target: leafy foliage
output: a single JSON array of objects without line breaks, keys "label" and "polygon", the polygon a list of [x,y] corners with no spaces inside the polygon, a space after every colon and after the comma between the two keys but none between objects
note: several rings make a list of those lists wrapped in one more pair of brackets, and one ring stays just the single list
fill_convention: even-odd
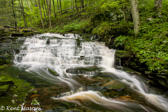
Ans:
[{"label": "leafy foliage", "polygon": [[109,33],[112,29],[112,28],[109,22],[105,21],[107,22],[103,22],[95,28],[93,29],[92,33],[95,35],[105,35],[109,34]]},{"label": "leafy foliage", "polygon": [[[82,10],[81,5],[82,7],[81,0],[76,0],[76,4],[74,0],[61,0],[62,6],[61,5],[62,11],[62,16],[60,13],[60,7],[56,0],[54,0],[55,6],[56,18],[54,15],[54,7],[52,2],[51,5],[51,18],[53,29],[46,29],[47,32],[55,32],[64,33],[68,32],[87,33],[91,33],[94,35],[99,35],[101,40],[107,42],[109,46],[115,42],[116,47],[124,46],[124,49],[134,52],[136,57],[138,58],[141,63],[145,63],[149,68],[150,70],[155,71],[165,72],[168,67],[167,59],[168,55],[167,47],[168,25],[168,1],[163,0],[162,17],[156,17],[156,12],[154,9],[154,0],[139,0],[138,6],[139,4],[140,26],[140,32],[138,38],[133,38],[133,25],[132,18],[130,12],[130,5],[129,0],[85,0],[84,6],[84,10]],[[9,1],[1,0],[0,3],[1,8],[0,21],[1,25],[3,22],[3,25],[8,24],[14,25],[14,21],[18,21],[18,26],[24,26],[23,18],[21,15],[22,13],[20,9],[19,2],[14,0],[14,7],[16,14],[17,20],[12,16],[12,12],[7,11],[12,10],[12,6]],[[28,27],[35,27],[39,29],[42,27],[41,22],[40,14],[38,4],[35,2],[28,2],[25,0],[23,0],[26,18],[27,24],[28,22]],[[41,0],[40,5],[41,3],[42,16],[44,23],[45,28],[48,28],[49,22],[47,5],[45,0]]]}]

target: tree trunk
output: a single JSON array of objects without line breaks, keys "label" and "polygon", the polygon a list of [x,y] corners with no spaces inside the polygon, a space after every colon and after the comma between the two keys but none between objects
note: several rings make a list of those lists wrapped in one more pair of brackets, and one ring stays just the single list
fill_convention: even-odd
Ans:
[{"label": "tree trunk", "polygon": [[154,9],[156,12],[158,17],[161,17],[162,5],[162,0],[155,0],[155,5]]},{"label": "tree trunk", "polygon": [[54,0],[52,0],[53,4],[54,15],[56,19],[56,17],[55,7],[55,3]]},{"label": "tree trunk", "polygon": [[42,7],[43,11],[42,11],[45,18],[46,19],[47,19],[46,16],[46,12],[45,14],[46,9],[45,11],[45,6],[43,5],[45,5],[43,1],[42,3]]},{"label": "tree trunk", "polygon": [[45,12],[47,16],[48,13],[48,7],[47,0],[44,0]]},{"label": "tree trunk", "polygon": [[52,29],[51,22],[51,0],[47,0],[48,7],[48,11],[49,21],[49,28]]},{"label": "tree trunk", "polygon": [[78,17],[79,15],[79,9],[78,11],[77,1],[75,0],[75,4],[77,12]]},{"label": "tree trunk", "polygon": [[38,1],[34,0],[35,7],[37,7],[37,2]]},{"label": "tree trunk", "polygon": [[62,15],[62,5],[61,0],[59,0],[60,5],[61,17]]},{"label": "tree trunk", "polygon": [[137,37],[139,32],[139,24],[140,26],[139,18],[138,5],[138,0],[130,0],[131,6],[131,11],[134,25],[134,29],[135,37]]},{"label": "tree trunk", "polygon": [[[33,7],[33,2],[30,0],[30,4],[29,4],[31,12],[32,13],[33,12],[32,5]],[[31,18],[32,23],[34,23],[34,17],[32,15]],[[29,3],[29,0],[28,1]]]},{"label": "tree trunk", "polygon": [[[27,0],[27,5],[30,9],[32,13],[31,5],[30,7],[29,0]],[[31,16],[33,15],[30,15],[30,18],[29,18],[32,25],[32,17]]]},{"label": "tree trunk", "polygon": [[15,18],[15,22],[13,23],[15,23],[15,27],[17,27],[16,16],[14,8],[14,0],[12,0],[12,4],[13,16]]},{"label": "tree trunk", "polygon": [[41,7],[40,2],[40,0],[38,0],[39,8],[41,18],[41,22],[43,29],[43,31],[45,31],[44,26],[42,15]]},{"label": "tree trunk", "polygon": [[24,20],[24,26],[27,27],[26,19],[24,10],[23,1],[21,0],[19,0],[20,7],[22,11],[22,15]]},{"label": "tree trunk", "polygon": [[59,1],[57,0],[57,6],[60,18],[61,18],[61,15],[59,5]]},{"label": "tree trunk", "polygon": [[84,0],[81,0],[81,3],[82,11],[84,11]]}]

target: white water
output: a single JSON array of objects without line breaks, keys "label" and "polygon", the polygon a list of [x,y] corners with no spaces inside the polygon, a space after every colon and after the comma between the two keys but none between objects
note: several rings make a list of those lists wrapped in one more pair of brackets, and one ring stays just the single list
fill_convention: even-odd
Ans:
[{"label": "white water", "polygon": [[[114,68],[115,56],[115,50],[110,49],[106,47],[103,43],[93,42],[82,42],[81,47],[77,47],[75,38],[82,38],[78,35],[70,34],[65,35],[65,36],[57,34],[53,34],[47,33],[48,34],[37,35],[26,39],[24,44],[20,53],[15,55],[15,59],[14,62],[17,67],[23,68],[27,71],[31,73],[35,74],[44,79],[55,84],[62,82],[68,85],[71,89],[75,91],[82,87],[84,88],[84,85],[80,84],[75,78],[75,74],[67,73],[66,70],[70,68],[96,66],[104,68],[104,71],[113,73],[115,75],[122,81],[130,86],[134,90],[138,92],[144,96],[148,102],[164,111],[168,111],[168,106],[167,108],[168,103],[167,99],[166,99],[160,95],[156,95],[148,92],[148,88],[146,84],[139,78],[134,75],[131,75],[123,71]],[[112,110],[116,110],[128,112],[132,112],[137,108],[144,111],[154,111],[137,103],[133,103],[120,101],[117,101],[113,99],[106,98],[101,95],[95,91],[90,90],[88,91],[81,91],[68,96],[64,96],[59,98],[53,98],[56,100],[62,100],[76,103],[82,105],[84,101],[90,101],[105,108]],[[52,70],[58,74],[54,75],[49,71]],[[61,39],[55,39],[52,37],[57,37]],[[50,39],[48,44],[48,38]],[[102,58],[96,58],[100,56]],[[82,75],[87,75],[85,74],[79,74]]]}]

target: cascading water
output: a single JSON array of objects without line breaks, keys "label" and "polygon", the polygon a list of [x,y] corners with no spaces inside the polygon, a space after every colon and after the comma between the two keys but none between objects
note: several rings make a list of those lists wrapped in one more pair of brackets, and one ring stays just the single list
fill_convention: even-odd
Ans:
[{"label": "cascading water", "polygon": [[[66,101],[76,103],[80,105],[84,105],[83,101],[89,101],[94,103],[98,105],[111,110],[115,110],[127,112],[131,112],[138,111],[135,109],[139,109],[139,111],[155,112],[155,110],[144,106],[138,103],[129,102],[116,100],[104,97],[100,93],[96,91],[86,89],[85,86],[80,83],[76,78],[75,74],[69,73],[66,71],[70,68],[85,67],[91,67],[96,66],[103,69],[106,72],[110,72],[119,78],[123,82],[129,85],[134,90],[144,96],[148,102],[164,111],[168,111],[168,106],[167,108],[168,103],[167,99],[160,95],[156,95],[148,92],[148,88],[146,84],[138,77],[129,74],[123,71],[114,68],[115,56],[115,50],[107,48],[103,43],[93,42],[81,42],[79,47],[77,43],[76,39],[82,38],[78,35],[70,34],[65,35],[53,34],[46,33],[48,34],[36,35],[26,39],[24,44],[19,54],[16,54],[14,61],[15,65],[21,68],[23,68],[28,72],[35,74],[43,79],[55,84],[62,82],[68,85],[75,93],[71,95],[54,98],[52,99]],[[84,88],[80,92],[76,92],[80,88]],[[94,74],[91,74],[90,77],[94,76]],[[85,75],[84,73],[79,75]]]}]

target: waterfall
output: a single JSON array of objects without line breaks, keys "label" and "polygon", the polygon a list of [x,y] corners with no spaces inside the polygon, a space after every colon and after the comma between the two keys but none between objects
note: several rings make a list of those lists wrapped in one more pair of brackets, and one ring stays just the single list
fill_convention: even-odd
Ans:
[{"label": "waterfall", "polygon": [[[148,102],[152,104],[165,111],[168,111],[168,100],[162,96],[160,95],[156,95],[149,92],[148,89],[147,85],[138,77],[134,75],[130,75],[130,74],[121,70],[119,70],[115,69],[113,64],[115,59],[114,56],[114,54],[109,53],[109,54],[103,57],[103,62],[101,66],[106,70],[104,71],[110,72],[114,74],[116,76],[123,82],[129,85],[130,85],[131,88],[136,91],[140,93],[145,97]],[[111,58],[113,59],[109,59],[109,55]],[[111,65],[108,63],[112,63]],[[113,53],[115,53],[114,51]]]},{"label": "waterfall", "polygon": [[[164,111],[168,111],[168,106],[167,108],[168,103],[167,99],[160,95],[151,94],[148,90],[148,86],[138,77],[134,75],[130,75],[129,73],[119,70],[115,69],[114,63],[115,61],[115,50],[107,48],[104,43],[96,42],[92,42],[84,41],[80,43],[80,46],[77,46],[76,39],[81,39],[80,35],[68,34],[64,35],[45,33],[47,34],[36,35],[30,38],[26,38],[26,39],[21,49],[20,53],[16,54],[15,57],[14,62],[17,67],[25,69],[26,71],[38,76],[39,77],[54,84],[65,83],[74,91],[72,95],[59,97],[57,98],[53,97],[54,100],[61,100],[76,103],[80,105],[85,105],[84,101],[89,101],[95,104],[111,110],[116,110],[126,112],[143,111],[152,112],[156,112],[155,111],[138,103],[129,102],[116,100],[104,97],[100,92],[85,89],[85,85],[83,85],[75,78],[75,74],[69,73],[66,71],[71,68],[84,67],[89,67],[96,66],[103,69],[105,72],[109,72],[115,75],[121,81],[127,84],[135,91],[139,93],[144,96],[149,103],[159,108]],[[78,91],[80,87],[82,90]],[[80,75],[86,75],[81,73]]]}]

